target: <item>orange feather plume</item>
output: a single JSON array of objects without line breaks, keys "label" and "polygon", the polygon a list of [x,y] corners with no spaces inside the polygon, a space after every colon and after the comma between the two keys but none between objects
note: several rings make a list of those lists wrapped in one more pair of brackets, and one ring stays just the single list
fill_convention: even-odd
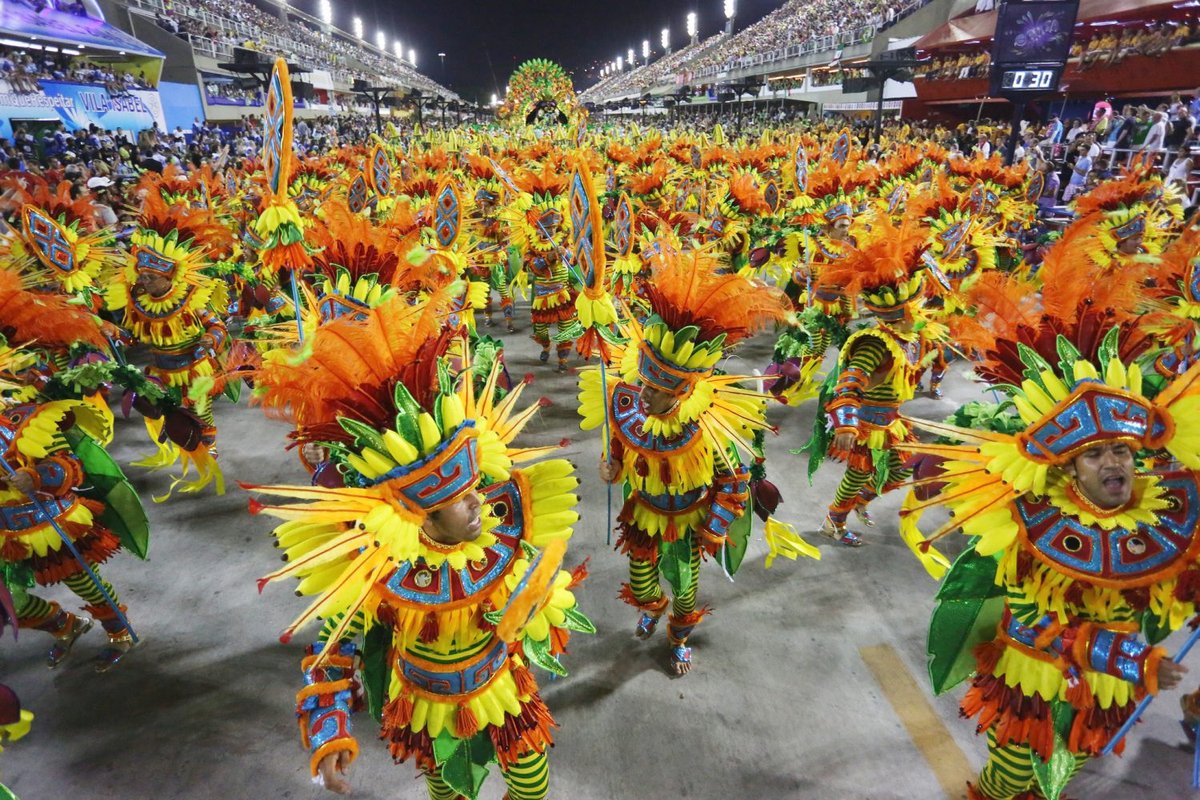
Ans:
[{"label": "orange feather plume", "polygon": [[713,255],[703,251],[693,251],[681,254],[667,252],[655,262],[651,279],[646,286],[646,294],[655,313],[674,331],[694,324],[701,330],[695,341],[708,341],[724,332],[727,344],[733,344],[786,317],[788,306],[787,298],[781,291],[738,275],[717,273],[720,263]]},{"label": "orange feather plume", "polygon": [[397,268],[401,260],[394,238],[388,228],[373,224],[369,219],[351,212],[342,198],[331,198],[323,204],[323,222],[314,226],[307,236],[309,245],[317,251],[312,254],[313,269],[331,278],[336,277],[336,268],[340,266],[350,274],[352,282],[361,277],[373,273],[378,275],[381,283],[391,284],[396,276]]},{"label": "orange feather plume", "polygon": [[21,204],[31,204],[42,209],[54,217],[62,217],[68,225],[75,221],[79,221],[85,230],[94,230],[98,227],[93,204],[86,196],[74,200],[70,198],[71,182],[63,180],[53,189],[43,177],[23,172],[20,176],[10,176],[4,180],[2,186],[4,190],[13,192]]},{"label": "orange feather plume", "polygon": [[1097,239],[1104,215],[1097,213],[1076,221],[1065,230],[1061,239],[1048,250],[1039,274],[1043,284],[1043,298],[1045,314],[1063,320],[1074,320],[1084,303],[1100,310],[1110,310],[1123,320],[1135,315],[1144,295],[1144,280],[1150,264],[1139,267],[1136,263],[1119,270],[1102,270],[1090,254],[1103,246]]},{"label": "orange feather plume", "polygon": [[266,363],[253,373],[257,399],[270,415],[296,422],[298,441],[348,442],[350,438],[336,421],[339,416],[358,420],[376,428],[391,427],[394,410],[393,392],[397,383],[405,383],[417,401],[427,408],[436,392],[436,355],[444,351],[452,332],[440,332],[452,295],[442,290],[423,303],[412,305],[406,297],[395,296],[365,314],[365,319],[340,318],[320,327],[307,344],[308,352],[302,360],[279,359]]},{"label": "orange feather plume", "polygon": [[968,288],[962,302],[962,306],[975,308],[974,315],[952,315],[947,322],[951,332],[951,337],[966,353],[984,353],[994,349],[997,339],[1015,339],[1017,330],[1022,326],[1037,327],[1041,314],[1041,307],[1036,288],[1033,284],[995,270],[989,270],[982,273]]},{"label": "orange feather plume", "polygon": [[822,282],[842,287],[846,297],[854,297],[864,291],[873,291],[884,286],[895,286],[902,281],[907,281],[920,266],[920,258],[927,246],[926,232],[916,216],[909,214],[896,225],[884,214],[873,222],[869,239],[848,251],[846,257],[822,266]]},{"label": "orange feather plume", "polygon": [[23,287],[20,275],[12,270],[0,270],[0,332],[14,345],[36,342],[43,347],[66,347],[77,342],[85,343],[101,350],[107,350],[109,345],[102,332],[100,320],[81,306],[69,303],[66,297],[54,293],[31,291]]}]

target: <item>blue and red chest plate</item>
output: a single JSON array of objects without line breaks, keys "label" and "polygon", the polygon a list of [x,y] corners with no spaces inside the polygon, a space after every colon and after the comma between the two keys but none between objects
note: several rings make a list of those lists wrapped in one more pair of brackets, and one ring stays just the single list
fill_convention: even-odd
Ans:
[{"label": "blue and red chest plate", "polygon": [[658,435],[647,432],[643,426],[647,416],[640,399],[640,390],[628,384],[620,383],[610,393],[610,407],[615,430],[622,443],[644,455],[652,455],[662,458],[690,449],[702,434],[699,425],[695,422],[684,424],[680,432],[673,436]]},{"label": "blue and red chest plate", "polygon": [[1134,529],[1117,528],[1110,530],[1084,525],[1078,518],[1068,515],[1047,500],[1018,499],[1015,504],[1017,517],[1028,547],[1039,561],[1075,579],[1120,589],[1146,586],[1171,577],[1200,555],[1200,536],[1196,533],[1200,518],[1200,487],[1195,473],[1185,471],[1166,474],[1160,482],[1170,507],[1158,512],[1156,524],[1141,523]]},{"label": "blue and red chest plate", "polygon": [[506,481],[483,489],[485,504],[500,521],[490,532],[498,539],[496,543],[484,549],[482,560],[467,563],[462,569],[453,569],[447,561],[436,569],[422,561],[402,563],[385,582],[389,595],[387,602],[400,607],[420,607],[429,611],[444,610],[481,601],[508,574],[512,564],[521,553],[520,543],[527,524],[525,507],[516,482]]}]

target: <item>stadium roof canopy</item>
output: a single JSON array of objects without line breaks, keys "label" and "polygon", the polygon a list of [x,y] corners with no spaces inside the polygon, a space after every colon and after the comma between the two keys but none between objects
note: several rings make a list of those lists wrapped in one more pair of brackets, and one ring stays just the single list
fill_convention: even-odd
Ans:
[{"label": "stadium roof canopy", "polygon": [[47,8],[39,12],[20,2],[0,2],[0,36],[7,40],[4,44],[24,46],[27,42],[44,42],[78,48],[103,50],[118,54],[163,58],[163,53],[99,18],[70,14]]}]

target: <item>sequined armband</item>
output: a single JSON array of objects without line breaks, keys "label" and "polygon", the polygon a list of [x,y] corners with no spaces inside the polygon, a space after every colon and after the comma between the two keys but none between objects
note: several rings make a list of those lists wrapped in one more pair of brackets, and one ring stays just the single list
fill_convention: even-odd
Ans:
[{"label": "sequined armband", "polygon": [[1096,671],[1115,676],[1153,691],[1157,690],[1157,666],[1162,654],[1161,648],[1154,648],[1144,641],[1136,633],[1126,633],[1095,627],[1088,638],[1086,667]]},{"label": "sequined armband", "polygon": [[749,495],[749,469],[739,466],[733,473],[719,473],[714,480],[712,499],[708,515],[699,533],[711,544],[718,546],[723,543],[728,532],[730,525],[744,513]]},{"label": "sequined armband", "polygon": [[325,645],[319,642],[309,647],[302,663],[305,685],[297,695],[297,714],[303,744],[310,752],[310,765],[313,776],[317,774],[320,761],[327,755],[341,751],[349,751],[352,759],[357,756],[358,746],[352,734],[351,716],[358,702],[358,696],[355,669],[356,648],[348,643],[341,644],[335,653],[322,657]]}]

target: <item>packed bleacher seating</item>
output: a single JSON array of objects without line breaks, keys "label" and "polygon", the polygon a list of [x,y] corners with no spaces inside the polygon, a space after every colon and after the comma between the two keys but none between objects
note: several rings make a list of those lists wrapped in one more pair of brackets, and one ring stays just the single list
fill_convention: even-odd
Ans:
[{"label": "packed bleacher seating", "polygon": [[329,70],[336,78],[349,83],[356,79],[387,85],[404,84],[427,92],[449,95],[449,91],[419,72],[409,64],[364,43],[351,41],[348,36],[328,33],[308,21],[290,16],[284,31],[279,16],[264,11],[244,0],[200,0],[184,3],[167,0],[129,0],[129,5],[151,13],[159,26],[189,41],[198,54],[220,61],[231,60],[234,47],[245,47]]}]

